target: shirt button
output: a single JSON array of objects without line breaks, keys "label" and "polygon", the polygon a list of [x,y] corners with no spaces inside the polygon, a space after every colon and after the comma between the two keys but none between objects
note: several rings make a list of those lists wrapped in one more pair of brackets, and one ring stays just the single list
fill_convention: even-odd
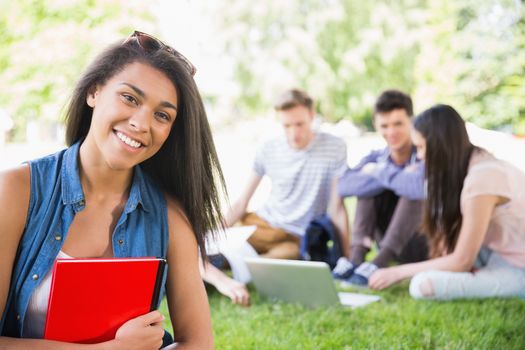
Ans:
[{"label": "shirt button", "polygon": [[20,316],[21,315],[17,314],[16,319],[19,320],[20,320]]},{"label": "shirt button", "polygon": [[55,240],[57,241],[61,241],[62,238],[61,235],[57,234],[55,234]]},{"label": "shirt button", "polygon": [[34,274],[32,277],[33,280],[37,280],[39,278],[38,274]]},{"label": "shirt button", "polygon": [[119,239],[118,242],[121,246],[124,242],[122,239]]}]

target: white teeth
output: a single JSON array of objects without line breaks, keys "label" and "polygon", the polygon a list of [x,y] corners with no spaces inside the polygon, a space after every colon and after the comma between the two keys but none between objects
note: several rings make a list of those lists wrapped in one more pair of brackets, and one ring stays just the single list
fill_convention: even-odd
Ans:
[{"label": "white teeth", "polygon": [[141,143],[131,139],[125,135],[119,132],[116,133],[116,134],[118,138],[128,145],[134,148],[139,148],[141,145]]}]

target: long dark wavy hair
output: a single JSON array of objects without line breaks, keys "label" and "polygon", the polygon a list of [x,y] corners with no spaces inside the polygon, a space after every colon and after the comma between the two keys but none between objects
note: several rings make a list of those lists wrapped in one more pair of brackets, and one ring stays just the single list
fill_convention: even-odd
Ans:
[{"label": "long dark wavy hair", "polygon": [[460,197],[472,153],[476,148],[470,141],[466,129],[465,122],[453,107],[440,104],[424,111],[415,118],[413,123],[415,130],[421,134],[426,141],[425,168],[427,183],[427,198],[424,211],[423,224],[423,230],[429,238],[431,256],[435,257],[441,255],[444,248],[447,253],[451,253],[455,247],[462,223],[462,215],[460,209]]},{"label": "long dark wavy hair", "polygon": [[90,128],[93,110],[86,102],[86,98],[93,87],[104,84],[130,64],[136,62],[147,64],[164,73],[176,87],[179,102],[177,116],[167,140],[156,154],[142,163],[141,167],[160,187],[165,193],[179,202],[188,219],[200,248],[202,258],[205,259],[205,233],[222,227],[222,219],[220,209],[220,195],[227,195],[223,176],[216,152],[208,120],[200,94],[192,76],[188,70],[187,64],[177,57],[165,50],[146,51],[136,41],[132,40],[124,44],[120,43],[110,46],[98,56],[83,74],[77,84],[69,103],[66,113],[66,143],[70,145],[85,138]]}]

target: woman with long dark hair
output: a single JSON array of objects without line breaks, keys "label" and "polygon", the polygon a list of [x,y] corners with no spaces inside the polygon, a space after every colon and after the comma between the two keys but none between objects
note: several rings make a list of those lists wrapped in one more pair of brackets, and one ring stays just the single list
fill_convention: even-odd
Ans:
[{"label": "woman with long dark hair", "polygon": [[510,164],[496,158],[485,150],[471,144],[462,117],[449,105],[437,105],[420,114],[414,121],[413,141],[417,148],[419,157],[425,160],[427,187],[427,198],[424,211],[423,230],[428,236],[432,259],[424,262],[402,265],[379,270],[371,276],[369,287],[376,289],[383,289],[401,280],[412,277],[410,292],[414,298],[440,299],[525,296],[525,174]]},{"label": "woman with long dark hair", "polygon": [[0,279],[0,349],[110,349],[137,350],[158,349],[169,342],[162,326],[163,317],[157,310],[133,319],[120,327],[112,341],[91,345],[56,342],[42,339],[48,299],[50,271],[57,257],[134,257],[151,256],[164,257],[168,263],[166,283],[161,292],[166,294],[177,349],[208,349],[213,347],[209,307],[198,267],[199,248],[205,257],[205,233],[220,226],[219,190],[225,187],[203,104],[194,79],[195,67],[177,51],[145,33],[134,32],[129,38],[108,48],[92,63],[81,77],[73,93],[66,116],[67,149],[0,174]]}]

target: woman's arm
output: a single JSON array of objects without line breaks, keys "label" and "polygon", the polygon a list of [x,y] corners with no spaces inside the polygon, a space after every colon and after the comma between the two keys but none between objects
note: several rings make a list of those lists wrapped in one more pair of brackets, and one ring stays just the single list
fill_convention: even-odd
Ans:
[{"label": "woman's arm", "polygon": [[472,267],[486,234],[494,208],[498,205],[509,200],[498,196],[487,195],[472,197],[465,202],[462,225],[454,252],[445,256],[417,263],[406,264],[378,270],[369,278],[369,286],[373,289],[383,289],[404,279],[410,278],[420,272],[431,270],[438,270],[456,272],[469,271]]},{"label": "woman's arm", "polygon": [[[0,173],[0,240],[3,244],[0,244],[0,315],[3,315],[5,309],[10,286],[11,276],[17,249],[24,229],[29,203],[30,181],[29,165],[24,165],[20,167]],[[0,348],[3,348],[3,339],[0,337]]]},{"label": "woman's arm", "polygon": [[169,244],[167,257],[168,263],[167,288],[167,297],[169,310],[174,333],[174,339],[178,344],[177,349],[213,349],[213,342],[211,318],[206,292],[199,271],[199,255],[197,243],[187,219],[178,205],[172,200],[168,198],[168,218],[170,230]]}]

